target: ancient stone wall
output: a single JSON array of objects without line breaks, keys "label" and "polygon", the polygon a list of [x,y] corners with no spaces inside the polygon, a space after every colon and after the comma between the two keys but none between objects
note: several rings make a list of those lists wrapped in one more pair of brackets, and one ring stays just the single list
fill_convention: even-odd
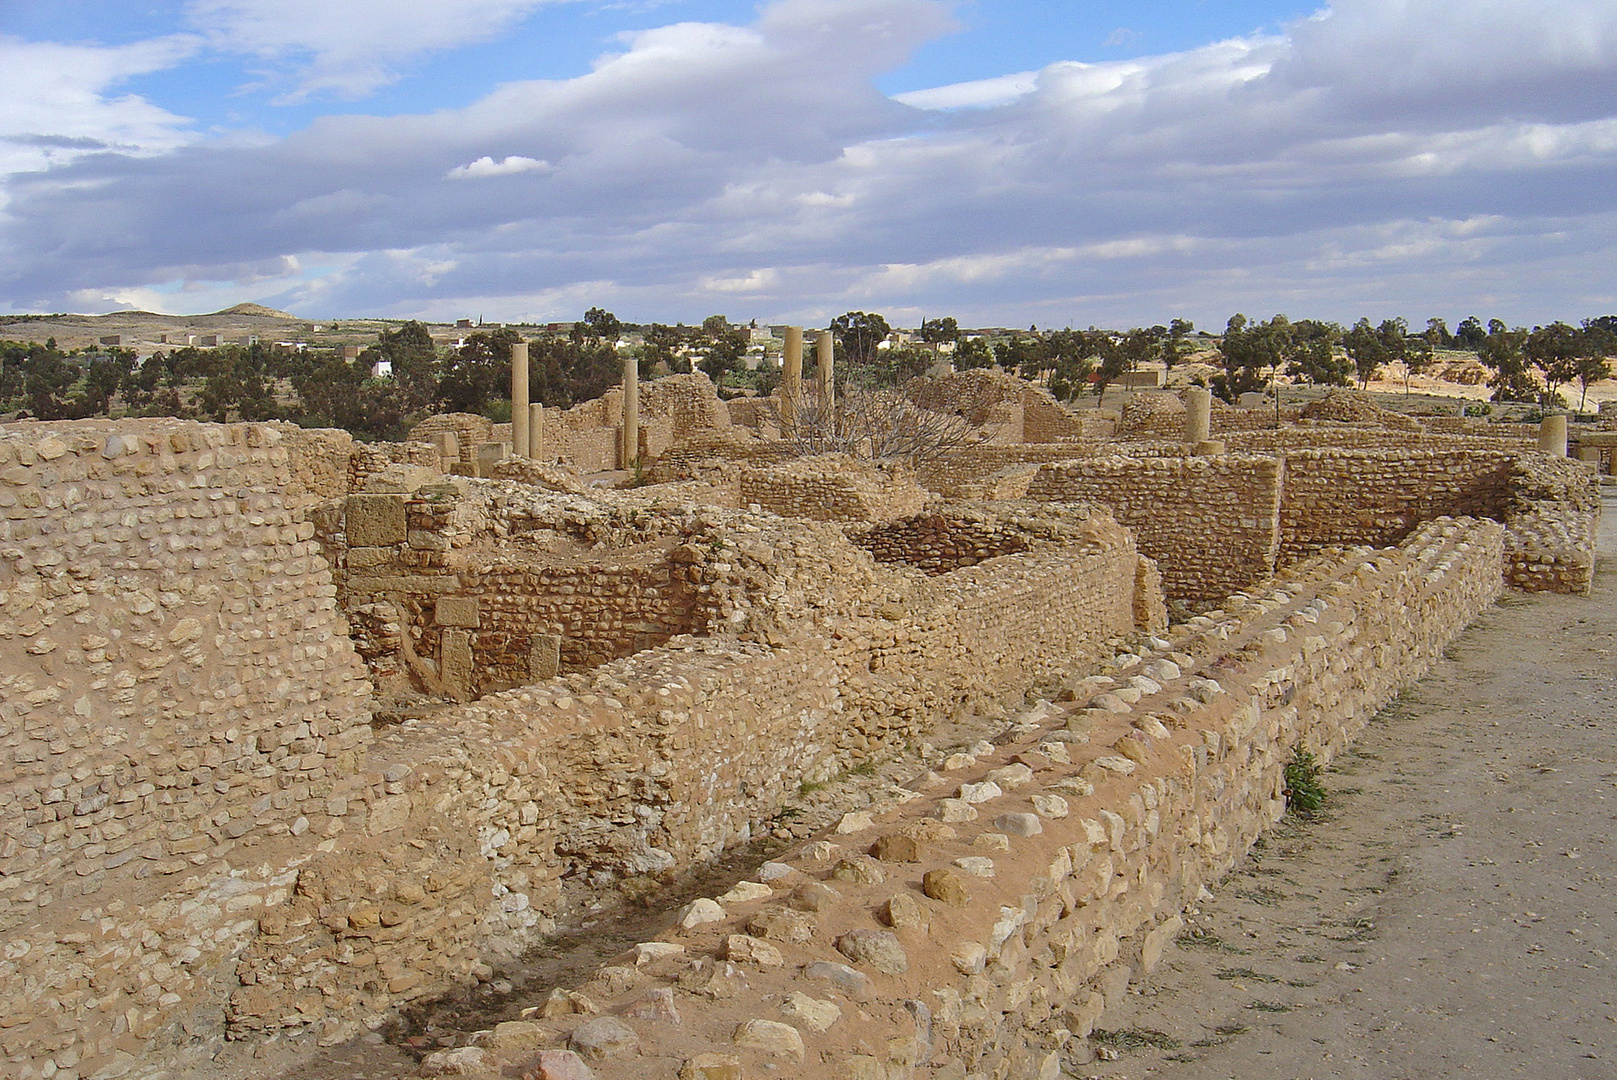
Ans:
[{"label": "ancient stone wall", "polygon": [[351,435],[345,431],[327,429],[304,429],[290,423],[276,422],[268,426],[279,433],[288,454],[289,478],[284,495],[292,504],[302,504],[343,496],[350,490],[352,465],[355,444]]},{"label": "ancient stone wall", "polygon": [[367,685],[310,526],[295,519],[282,496],[294,475],[281,431],[271,427],[145,420],[6,425],[0,433],[0,801],[5,808],[0,868],[0,920],[6,932],[0,1022],[8,1076],[117,1076],[180,1024],[200,1035],[217,1032],[234,962],[264,906],[285,900],[292,876],[289,856],[343,831],[349,811],[342,792],[357,771],[370,737]]},{"label": "ancient stone wall", "polygon": [[1064,512],[1072,543],[1000,558],[941,577],[874,566],[828,526],[740,514],[703,555],[741,579],[766,566],[782,587],[757,596],[737,588],[719,599],[725,625],[771,642],[683,637],[592,670],[497,694],[387,731],[373,749],[364,834],[299,876],[283,905],[263,915],[264,932],[244,958],[245,983],[233,1003],[232,1024],[242,1032],[328,1020],[339,1026],[460,978],[483,958],[511,956],[568,910],[570,889],[691,865],[755,834],[803,780],[821,780],[889,744],[916,738],[939,716],[972,702],[1011,700],[1099,656],[1106,641],[1131,632],[1142,609],[1162,629],[1161,595],[1137,596],[1150,579],[1125,532],[1103,514],[1074,507]]},{"label": "ancient stone wall", "polygon": [[776,515],[825,521],[864,522],[904,517],[920,510],[931,499],[930,493],[917,484],[911,468],[899,463],[873,463],[838,454],[792,459],[776,465],[741,469],[739,477],[739,500],[744,504],[754,504]]},{"label": "ancient stone wall", "polygon": [[1222,437],[1229,449],[1236,452],[1272,454],[1317,449],[1436,451],[1481,450],[1520,451],[1537,449],[1536,436],[1531,439],[1494,437],[1481,435],[1459,435],[1394,429],[1373,425],[1307,422],[1283,428],[1230,433]]},{"label": "ancient stone wall", "polygon": [[1592,588],[1601,505],[1599,481],[1584,464],[1565,459],[1551,458],[1534,453],[1516,456],[1510,464],[1509,499],[1503,517],[1507,531],[1505,549],[1507,583],[1526,590],[1581,594]]},{"label": "ancient stone wall", "polygon": [[1005,444],[1048,443],[1085,437],[1085,427],[1079,416],[1062,405],[1049,392],[1007,373],[991,369],[976,369],[933,378],[915,379],[905,385],[904,392],[918,407],[964,417],[975,425],[992,428],[992,442]]},{"label": "ancient stone wall", "polygon": [[613,1050],[595,1062],[601,1075],[755,1075],[784,1069],[804,1078],[885,1077],[926,1066],[968,1078],[1054,1076],[1066,1040],[1088,1036],[1113,995],[1148,973],[1182,926],[1178,913],[1221,876],[1284,809],[1283,769],[1299,743],[1327,762],[1380,707],[1424,672],[1500,590],[1502,529],[1494,522],[1444,520],[1429,524],[1399,548],[1345,552],[1312,560],[1141,650],[1116,656],[1105,675],[1083,679],[1068,708],[1042,707],[1019,718],[1004,740],[960,753],[871,813],[849,814],[831,836],[780,857],[753,881],[687,908],[680,928],[621,957],[534,1020],[504,1025],[483,1039],[489,1065],[519,1067],[541,1049],[598,1051],[591,1036],[603,1025],[565,1005],[582,999],[620,1023]]},{"label": "ancient stone wall", "polygon": [[464,465],[475,466],[477,461],[477,450],[481,444],[492,440],[493,423],[488,418],[475,414],[461,413],[437,414],[428,417],[411,429],[405,439],[410,442],[430,443],[434,436],[446,433],[456,436],[459,452],[459,461]]},{"label": "ancient stone wall", "polygon": [[1441,515],[1472,515],[1503,520],[1509,485],[1511,455],[1495,451],[1475,451],[1322,450],[1287,453],[1280,525],[1280,558],[1284,564],[1325,546],[1380,545],[1400,542],[1420,524]]},{"label": "ancient stone wall", "polygon": [[[1005,478],[1022,473],[1021,466],[1033,466],[1091,456],[1095,453],[1093,446],[1073,442],[1069,443],[1008,446],[986,445],[960,448],[924,460],[916,466],[916,479],[925,487],[950,499],[982,499],[1000,497],[994,492],[1002,490]],[[1011,497],[1018,497],[1026,491],[1025,484],[1019,493]]]},{"label": "ancient stone wall", "polygon": [[1026,496],[1034,501],[1080,501],[1104,504],[1136,535],[1141,552],[1159,563],[1168,596],[1190,602],[1210,602],[1271,575],[1279,545],[1278,526],[1283,467],[1278,459],[1236,455],[1200,458],[1093,458],[1044,466],[1034,478]]}]

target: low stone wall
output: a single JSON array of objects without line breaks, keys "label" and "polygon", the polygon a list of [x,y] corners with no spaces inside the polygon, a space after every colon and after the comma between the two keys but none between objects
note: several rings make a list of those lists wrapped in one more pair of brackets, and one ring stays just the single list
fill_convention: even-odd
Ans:
[{"label": "low stone wall", "polygon": [[1380,426],[1305,422],[1284,428],[1232,433],[1221,437],[1231,451],[1268,454],[1331,449],[1420,452],[1424,453],[1484,450],[1519,452],[1537,449],[1536,439],[1509,438],[1395,430]]},{"label": "low stone wall", "polygon": [[[940,577],[892,573],[876,580],[912,586],[909,594],[884,601],[873,592],[821,625],[822,632],[767,644],[684,637],[591,671],[498,694],[385,732],[375,746],[363,831],[299,875],[284,904],[262,915],[263,932],[242,960],[245,985],[233,1001],[232,1025],[241,1032],[330,1021],[335,1030],[466,976],[484,959],[510,956],[551,928],[582,887],[688,866],[754,836],[802,781],[819,781],[889,744],[915,739],[939,717],[972,703],[1019,700],[1030,689],[1098,659],[1106,642],[1131,632],[1142,610],[1158,632],[1164,627],[1160,597],[1137,595],[1151,580],[1126,534],[1102,513],[1073,511],[1074,526],[1087,520],[1082,542],[1006,557]],[[729,541],[721,557],[732,564],[752,558],[745,539]]]},{"label": "low stone wall", "polygon": [[1509,493],[1512,455],[1499,451],[1321,450],[1288,452],[1280,514],[1280,560],[1285,564],[1324,547],[1362,544],[1381,545],[1400,542],[1421,523],[1442,515],[1471,515],[1503,520]]},{"label": "low stone wall", "polygon": [[931,499],[929,493],[917,484],[911,469],[898,463],[879,465],[838,454],[790,460],[777,465],[742,469],[739,478],[739,500],[744,504],[753,504],[779,516],[826,521],[861,522],[892,519],[917,512]]},{"label": "low stone wall", "polygon": [[1297,744],[1328,761],[1375,711],[1422,674],[1500,589],[1502,529],[1493,522],[1443,520],[1429,524],[1401,547],[1321,557],[1175,632],[1159,651],[1118,655],[1107,675],[1082,680],[1070,708],[1040,709],[1021,718],[1007,741],[953,756],[884,811],[848,815],[832,835],[767,865],[763,878],[687,908],[680,929],[619,959],[530,1021],[513,1022],[477,1038],[487,1068],[531,1066],[537,1052],[548,1052],[555,1067],[582,1049],[598,1077],[752,1076],[782,1070],[804,1078],[904,1077],[921,1065],[969,1080],[1058,1075],[1066,1040],[1088,1036],[1113,993],[1149,972],[1181,927],[1178,913],[1231,866],[1284,808],[1282,771]]},{"label": "low stone wall", "polygon": [[0,966],[0,1044],[9,1077],[118,1076],[183,1027],[198,1039],[221,1032],[222,1005],[260,909],[285,901],[294,874],[290,856],[344,830],[349,808],[341,793],[358,771],[370,736],[369,690],[309,524],[297,522],[282,496],[293,474],[282,432],[269,426],[142,420],[7,425],[0,429],[0,852],[0,923],[8,942]]},{"label": "low stone wall", "polygon": [[[1093,456],[1096,450],[1092,444],[1068,443],[1007,446],[983,445],[957,449],[922,461],[916,468],[916,479],[923,486],[952,500],[985,499],[998,497],[1002,477],[1019,466],[1035,466]],[[1024,485],[1013,497],[1019,497],[1027,490]]]},{"label": "low stone wall", "polygon": [[1531,454],[1513,459],[1509,484],[1510,498],[1504,514],[1507,532],[1505,545],[1506,579],[1509,584],[1526,590],[1586,594],[1592,589],[1601,505],[1599,481],[1583,463]]},{"label": "low stone wall", "polygon": [[1036,501],[1083,501],[1105,504],[1136,536],[1141,552],[1159,563],[1168,596],[1190,602],[1211,602],[1271,575],[1279,545],[1278,525],[1283,467],[1274,458],[1222,455],[1197,458],[1094,458],[1042,467],[1031,483],[1026,497]]}]

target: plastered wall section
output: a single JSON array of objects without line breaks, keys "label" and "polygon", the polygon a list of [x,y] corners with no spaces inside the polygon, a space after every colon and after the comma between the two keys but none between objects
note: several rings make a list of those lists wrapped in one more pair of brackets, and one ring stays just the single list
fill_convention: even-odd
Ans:
[{"label": "plastered wall section", "polygon": [[[1106,1008],[1106,995],[1149,972],[1181,928],[1179,914],[1205,884],[1213,884],[1284,810],[1282,769],[1299,742],[1329,761],[1379,708],[1421,675],[1500,590],[1503,529],[1494,522],[1442,520],[1430,524],[1396,549],[1360,550],[1314,559],[1174,632],[1165,649],[1117,655],[1106,675],[1085,679],[1071,706],[1026,714],[1010,740],[983,753],[960,754],[881,812],[849,815],[831,835],[779,858],[766,882],[743,883],[666,936],[614,960],[543,1017],[486,1033],[491,1064],[521,1067],[541,1048],[564,1048],[589,1018],[566,1009],[567,1000],[583,1000],[626,1025],[638,1041],[592,1067],[601,1079],[790,1073],[829,1080],[889,1080],[931,1065],[970,1080],[1057,1075],[1063,1040],[1087,1036]],[[659,1021],[670,1007],[682,1017],[678,1026]]]},{"label": "plastered wall section", "polygon": [[1136,536],[1141,553],[1159,563],[1167,596],[1189,602],[1211,602],[1271,575],[1279,547],[1279,514],[1284,466],[1278,459],[1238,455],[1200,458],[1092,458],[1043,466],[1031,481],[1026,498],[1037,501],[1082,501],[1103,504]]},{"label": "plastered wall section", "polygon": [[148,421],[4,425],[0,430],[0,918],[7,944],[0,965],[0,1044],[7,1076],[115,1076],[148,1051],[150,1038],[180,1026],[219,1031],[223,983],[262,906],[286,898],[290,857],[342,829],[348,810],[340,792],[356,773],[370,736],[366,672],[355,655],[311,526],[297,522],[281,497],[290,475],[286,446],[270,426]]}]

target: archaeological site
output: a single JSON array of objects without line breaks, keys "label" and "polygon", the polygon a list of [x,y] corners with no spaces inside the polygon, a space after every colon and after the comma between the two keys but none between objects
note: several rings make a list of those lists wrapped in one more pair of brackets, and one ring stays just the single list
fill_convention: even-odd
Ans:
[{"label": "archaeological site", "polygon": [[[1601,475],[1612,473],[1617,415],[1600,429],[1396,414],[1346,392],[1300,408],[1232,409],[1200,389],[1136,394],[1121,411],[1074,411],[1016,377],[977,370],[905,385],[900,423],[944,433],[928,453],[875,456],[858,440],[804,454],[806,418],[833,416],[837,391],[788,364],[776,395],[722,401],[703,374],[636,380],[566,412],[529,403],[522,345],[510,425],[463,413],[428,418],[401,444],[361,444],[342,431],[149,419],[8,423],[0,427],[1,1072],[18,1080],[202,1077],[272,1041],[324,1048],[398,1029],[402,1014],[500,983],[527,952],[739,853],[758,853],[721,887],[669,907],[660,929],[449,1045],[418,1047],[412,1075],[659,1080],[998,1080],[1058,1076],[1062,1045],[1087,1036],[1120,986],[1151,971],[1188,905],[1285,812],[1282,772],[1298,747],[1327,762],[1506,589],[1582,593],[1591,587]],[[857,804],[815,800],[854,789]]]}]

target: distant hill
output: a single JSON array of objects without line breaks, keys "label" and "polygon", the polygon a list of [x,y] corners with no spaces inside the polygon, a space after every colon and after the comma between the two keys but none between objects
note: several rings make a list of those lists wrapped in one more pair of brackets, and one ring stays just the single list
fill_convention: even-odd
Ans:
[{"label": "distant hill", "polygon": [[227,309],[211,314],[217,316],[262,317],[294,320],[298,317],[290,313],[253,303],[241,303]]}]

